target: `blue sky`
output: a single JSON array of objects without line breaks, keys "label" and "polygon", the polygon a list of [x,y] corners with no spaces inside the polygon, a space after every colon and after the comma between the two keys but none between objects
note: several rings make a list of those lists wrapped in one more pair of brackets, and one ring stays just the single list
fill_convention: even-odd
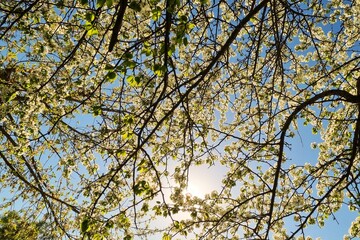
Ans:
[{"label": "blue sky", "polygon": [[[305,231],[308,235],[314,238],[320,237],[322,239],[329,240],[333,240],[342,239],[345,234],[348,234],[348,230],[350,226],[352,221],[357,217],[359,213],[349,210],[348,206],[344,204],[342,208],[337,212],[334,213],[335,219],[330,216],[326,222],[323,228],[318,227],[317,224],[308,227]],[[319,151],[316,149],[312,149],[310,146],[312,142],[321,142],[320,134],[316,135],[312,134],[312,126],[310,125],[304,126],[300,121],[299,126],[299,135],[296,135],[296,137],[287,139],[290,144],[291,142],[291,150],[287,150],[287,156],[291,158],[290,162],[299,163],[309,162],[316,163]]]}]

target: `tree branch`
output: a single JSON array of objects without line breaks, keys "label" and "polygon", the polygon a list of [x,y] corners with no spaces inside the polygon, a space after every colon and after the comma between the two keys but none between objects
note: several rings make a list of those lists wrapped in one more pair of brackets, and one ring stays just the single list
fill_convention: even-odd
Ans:
[{"label": "tree branch", "polygon": [[308,106],[315,103],[318,100],[328,96],[337,96],[341,97],[346,101],[352,103],[360,103],[360,98],[357,96],[351,94],[346,91],[342,90],[338,90],[330,90],[322,92],[323,93],[318,94],[304,102],[295,108],[295,109],[292,113],[287,119],[284,125],[281,130],[280,143],[280,147],[278,155],[278,159],[274,177],[274,184],[273,184],[271,200],[269,214],[268,227],[265,239],[267,239],[270,231],[270,229],[274,207],[276,192],[277,187],[282,163],[285,143],[286,132],[290,126],[291,123],[298,113],[303,110]]}]

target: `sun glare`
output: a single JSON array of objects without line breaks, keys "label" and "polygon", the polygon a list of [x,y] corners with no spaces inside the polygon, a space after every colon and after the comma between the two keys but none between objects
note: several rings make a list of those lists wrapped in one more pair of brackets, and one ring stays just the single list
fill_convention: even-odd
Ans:
[{"label": "sun glare", "polygon": [[186,194],[189,194],[194,197],[204,198],[207,193],[206,190],[207,190],[204,184],[200,183],[200,181],[196,180],[189,180],[188,185],[186,189]]},{"label": "sun glare", "polygon": [[204,198],[206,194],[210,194],[211,192],[215,190],[219,190],[221,187],[221,179],[223,175],[223,171],[224,170],[219,167],[214,167],[210,168],[205,166],[195,166],[197,167],[193,167],[190,169],[189,176],[188,185],[186,189],[186,194],[189,194],[194,197]]}]

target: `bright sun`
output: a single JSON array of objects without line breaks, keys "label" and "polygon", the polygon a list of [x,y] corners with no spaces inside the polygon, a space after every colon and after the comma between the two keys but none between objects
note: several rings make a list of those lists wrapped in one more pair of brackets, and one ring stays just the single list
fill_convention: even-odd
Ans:
[{"label": "bright sun", "polygon": [[200,198],[204,198],[206,194],[210,194],[211,192],[215,190],[219,190],[221,187],[221,180],[223,176],[223,172],[221,168],[215,167],[210,168],[205,166],[196,166],[192,167],[191,168],[189,174],[188,187],[187,185],[186,193]]},{"label": "bright sun", "polygon": [[205,188],[204,184],[200,183],[201,182],[197,180],[199,179],[190,179],[188,183],[188,185],[186,190],[186,194],[190,194],[190,195],[195,197],[204,198],[207,192],[206,191],[206,186]]}]

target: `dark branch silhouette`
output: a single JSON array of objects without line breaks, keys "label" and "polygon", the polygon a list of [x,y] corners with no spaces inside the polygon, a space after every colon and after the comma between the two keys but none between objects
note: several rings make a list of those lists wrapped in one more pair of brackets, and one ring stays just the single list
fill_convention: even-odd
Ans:
[{"label": "dark branch silhouette", "polygon": [[120,0],[119,7],[118,11],[117,16],[114,27],[112,31],[112,33],[109,45],[109,52],[112,52],[115,45],[117,41],[118,36],[121,29],[122,24],[126,9],[127,8],[128,0]]}]

